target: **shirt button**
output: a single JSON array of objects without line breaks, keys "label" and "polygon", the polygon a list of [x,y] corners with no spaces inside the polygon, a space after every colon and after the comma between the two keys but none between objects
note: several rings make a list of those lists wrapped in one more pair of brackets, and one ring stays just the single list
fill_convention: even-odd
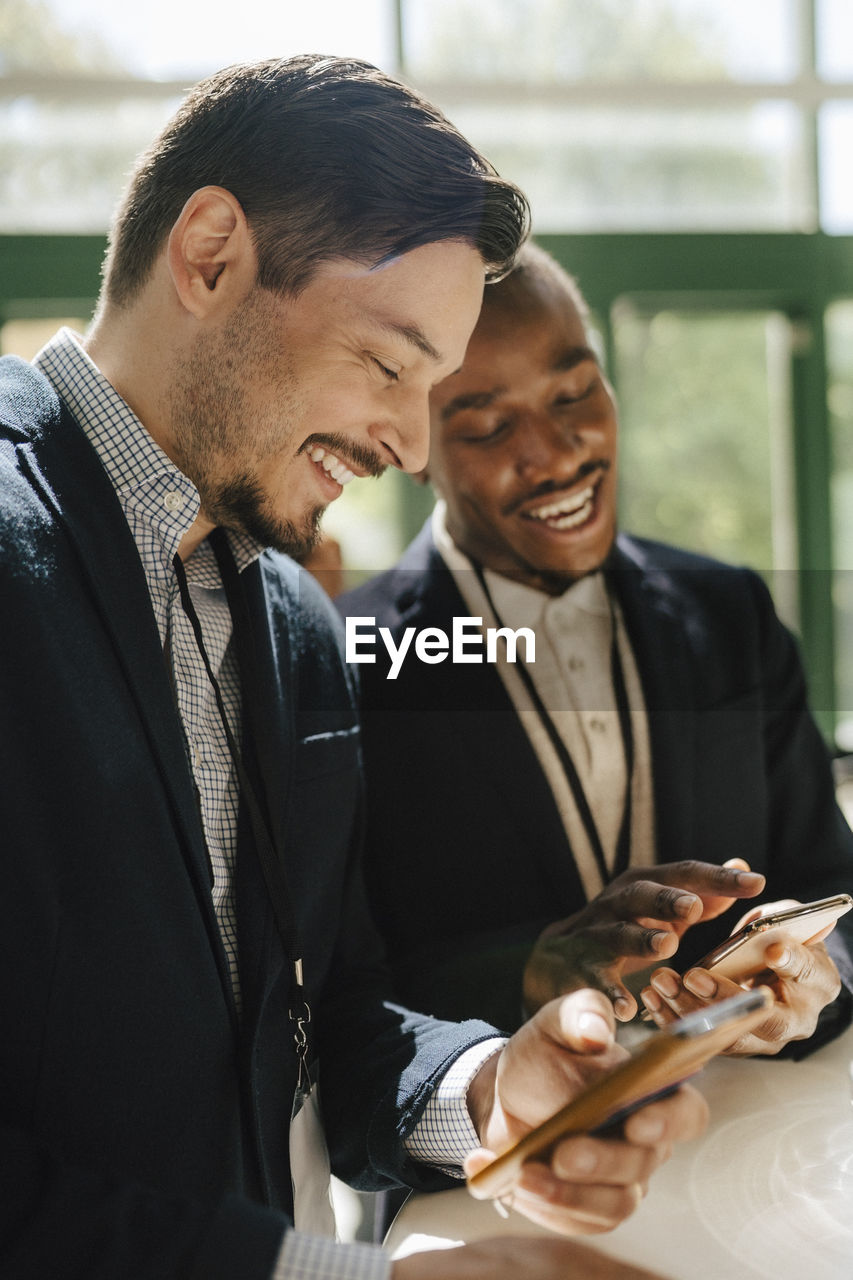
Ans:
[{"label": "shirt button", "polygon": [[180,511],[184,504],[184,498],[178,491],[169,491],[164,495],[163,504],[167,511],[174,513]]},{"label": "shirt button", "polygon": [[570,671],[582,671],[585,667],[585,663],[583,659],[572,655],[568,660],[568,666]]},{"label": "shirt button", "polygon": [[606,731],[607,726],[605,721],[598,717],[593,716],[589,722],[590,729],[598,733]]}]

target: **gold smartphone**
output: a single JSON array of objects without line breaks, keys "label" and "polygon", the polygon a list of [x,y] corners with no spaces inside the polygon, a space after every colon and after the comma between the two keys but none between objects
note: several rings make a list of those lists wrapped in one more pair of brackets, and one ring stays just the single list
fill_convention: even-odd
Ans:
[{"label": "gold smartphone", "polygon": [[738,982],[764,972],[767,968],[764,958],[765,949],[771,942],[791,940],[806,943],[853,907],[853,897],[847,894],[837,895],[784,909],[758,918],[727,938],[691,967],[701,968]]},{"label": "gold smartphone", "polygon": [[610,1127],[647,1102],[676,1088],[710,1059],[765,1019],[774,1002],[772,993],[763,986],[738,994],[683,1017],[664,1029],[653,1033],[631,1057],[587,1087],[573,1100],[468,1179],[468,1190],[478,1199],[498,1198],[508,1193],[524,1161],[545,1155],[559,1139],[578,1133],[593,1132]]}]

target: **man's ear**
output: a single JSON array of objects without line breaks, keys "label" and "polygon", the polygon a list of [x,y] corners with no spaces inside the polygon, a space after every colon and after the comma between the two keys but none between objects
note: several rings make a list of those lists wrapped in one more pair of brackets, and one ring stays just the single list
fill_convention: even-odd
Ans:
[{"label": "man's ear", "polygon": [[257,271],[256,258],[244,211],[234,196],[223,187],[207,186],[194,192],[187,201],[169,236],[167,251],[168,267],[177,296],[184,308],[199,320],[229,309],[244,298],[254,284]]}]

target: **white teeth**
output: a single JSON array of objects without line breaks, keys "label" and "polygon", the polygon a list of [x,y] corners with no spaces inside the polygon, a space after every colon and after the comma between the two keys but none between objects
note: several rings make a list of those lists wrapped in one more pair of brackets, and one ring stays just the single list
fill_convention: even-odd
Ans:
[{"label": "white teeth", "polygon": [[559,528],[571,527],[583,522],[588,516],[594,493],[594,486],[590,486],[580,492],[563,498],[559,501],[527,513],[531,518],[551,521]]},{"label": "white teeth", "polygon": [[354,478],[354,473],[338,458],[321,447],[314,444],[307,451],[308,455],[314,463],[319,463],[326,472],[338,483],[343,486]]},{"label": "white teeth", "polygon": [[579,526],[584,523],[588,519],[592,512],[593,506],[591,499],[585,506],[575,513],[563,517],[558,519],[553,519],[549,521],[550,526],[561,530]]}]

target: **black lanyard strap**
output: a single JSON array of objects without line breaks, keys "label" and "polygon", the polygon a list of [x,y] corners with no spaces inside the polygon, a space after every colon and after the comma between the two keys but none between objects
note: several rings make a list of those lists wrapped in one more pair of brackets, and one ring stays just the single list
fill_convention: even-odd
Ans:
[{"label": "black lanyard strap", "polygon": [[[228,720],[220,686],[212,667],[204,642],[200,621],[191,599],[185,570],[179,555],[175,555],[173,562],[182,607],[190,623],[213,693],[239,783],[241,797],[246,805],[259,860],[267,887],[283,949],[290,968],[292,993],[289,1014],[294,1026],[294,1040],[300,1061],[305,1061],[307,1052],[307,1025],[311,1017],[304,990],[302,953],[292,901],[286,878],[284,863]],[[226,538],[219,529],[210,535],[231,612],[244,700],[244,720],[251,728],[256,719],[252,708],[256,706],[257,680],[249,614],[236,565]]]},{"label": "black lanyard strap", "polygon": [[[518,654],[515,667],[536,712],[562,767],[590,844],[603,883],[608,883],[628,868],[630,858],[632,811],[632,790],[634,766],[634,742],[630,708],[618,644],[617,621],[613,604],[608,590],[611,624],[611,641],[610,664],[626,768],[625,798],[612,872],[608,867],[599,831],[574,761],[547,708],[523,660]],[[497,610],[480,564],[472,562],[479,583],[498,627],[503,628],[504,624]]]}]

